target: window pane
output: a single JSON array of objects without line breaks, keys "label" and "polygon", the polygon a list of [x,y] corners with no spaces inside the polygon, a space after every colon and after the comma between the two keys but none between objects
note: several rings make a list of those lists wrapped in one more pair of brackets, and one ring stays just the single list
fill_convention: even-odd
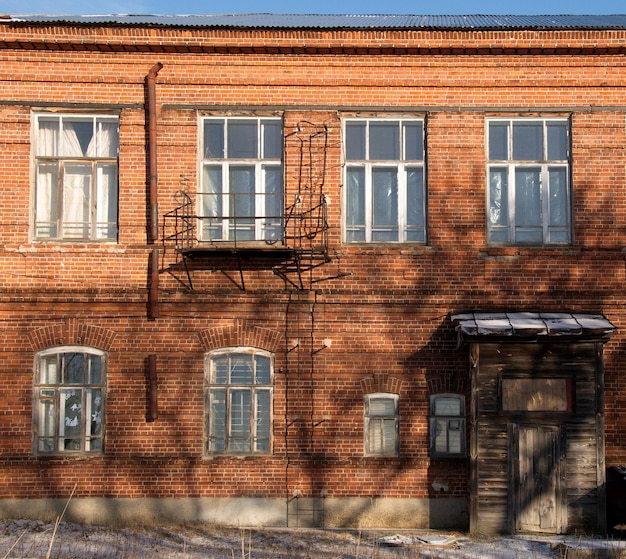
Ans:
[{"label": "window pane", "polygon": [[206,120],[204,123],[204,158],[209,158],[220,159],[224,158],[224,120]]},{"label": "window pane", "polygon": [[230,394],[230,419],[229,450],[237,452],[249,452],[251,449],[250,445],[251,411],[250,390],[232,390]]},{"label": "window pane", "polygon": [[281,121],[271,120],[262,121],[263,133],[263,158],[268,159],[281,159],[283,147],[282,142],[282,125]]},{"label": "window pane", "polygon": [[101,239],[115,239],[117,235],[118,184],[117,164],[107,164],[98,164],[97,169],[96,215],[96,238]]},{"label": "window pane", "polygon": [[64,377],[63,381],[67,384],[83,384],[85,381],[85,356],[81,353],[66,353],[62,355],[62,362]]},{"label": "window pane", "polygon": [[42,358],[40,362],[40,384],[59,384],[58,371],[57,355],[53,355]]},{"label": "window pane", "polygon": [[516,227],[541,226],[542,220],[542,207],[541,194],[540,169],[534,168],[517,168],[515,173],[516,187],[515,210]]},{"label": "window pane", "polygon": [[266,390],[256,391],[256,446],[255,451],[268,452],[270,449],[270,393]]},{"label": "window pane", "polygon": [[407,190],[406,211],[407,228],[406,241],[425,241],[425,210],[423,168],[408,168],[406,171]]},{"label": "window pane", "polygon": [[116,158],[118,156],[119,136],[118,121],[104,120],[97,120],[97,137],[98,141],[97,152],[97,156],[100,157]]},{"label": "window pane", "polygon": [[254,221],[255,211],[255,170],[254,166],[230,166],[229,173],[230,199],[231,237],[240,240],[253,240],[255,237]]},{"label": "window pane", "polygon": [[462,451],[462,433],[461,428],[462,422],[457,420],[449,420],[448,425],[448,452],[455,454],[460,454]]},{"label": "window pane", "polygon": [[247,354],[233,353],[230,357],[231,376],[230,381],[233,384],[252,384],[253,378],[253,369],[252,354]]},{"label": "window pane", "polygon": [[270,361],[269,357],[261,355],[255,355],[256,373],[256,384],[270,384]]},{"label": "window pane", "polygon": [[563,227],[568,226],[569,221],[568,200],[567,192],[568,192],[566,173],[565,168],[551,168],[549,171],[549,200],[550,222],[550,226],[559,226]]},{"label": "window pane", "polygon": [[363,122],[351,122],[346,124],[346,160],[359,160],[361,161],[366,159],[366,124]]},{"label": "window pane", "polygon": [[226,391],[223,389],[211,391],[210,434],[209,432],[211,450],[221,452],[225,450],[226,403]]},{"label": "window pane", "polygon": [[547,135],[548,149],[547,160],[567,160],[568,156],[568,124],[565,122],[547,122]]},{"label": "window pane", "polygon": [[372,416],[394,416],[396,412],[395,407],[395,399],[391,398],[368,398],[369,407],[368,414]]},{"label": "window pane", "polygon": [[72,238],[89,238],[90,209],[90,199],[92,171],[91,163],[66,163],[64,167],[63,186],[63,237]]},{"label": "window pane", "polygon": [[203,169],[203,191],[201,195],[200,211],[202,218],[202,225],[201,240],[219,240],[223,238],[222,230],[223,222],[221,218],[223,214],[222,166],[205,165]]},{"label": "window pane", "polygon": [[263,240],[278,240],[283,238],[283,224],[282,217],[284,204],[283,197],[283,184],[282,167],[274,166],[264,167],[265,191],[265,232],[263,236]]},{"label": "window pane", "polygon": [[444,415],[445,416],[460,416],[462,412],[461,409],[461,401],[459,398],[443,397],[435,397],[434,406],[434,414],[438,416]]},{"label": "window pane", "polygon": [[496,225],[506,225],[509,223],[508,208],[508,174],[506,168],[492,168],[490,171],[490,206],[489,219],[491,224]]},{"label": "window pane", "polygon": [[212,382],[215,384],[225,384],[229,382],[229,361],[228,356],[224,355],[222,356],[216,356],[211,359],[213,370],[213,377]]},{"label": "window pane", "polygon": [[250,159],[259,157],[257,149],[258,144],[257,129],[257,121],[239,120],[229,120],[227,124],[227,151],[226,156],[229,158],[235,158]]},{"label": "window pane", "polygon": [[543,139],[543,122],[515,122],[513,125],[513,160],[544,160]]},{"label": "window pane", "polygon": [[[54,437],[56,429],[56,406],[54,398],[54,392],[52,392],[52,397],[43,397],[51,393],[47,391],[41,391],[40,395],[39,410],[39,426],[38,433],[39,437],[50,438]],[[47,442],[45,446],[49,446]],[[53,450],[51,448],[45,450]]]},{"label": "window pane", "polygon": [[358,241],[365,240],[365,169],[350,167],[347,171],[346,214],[346,235],[348,241]]},{"label": "window pane", "polygon": [[77,388],[75,389],[64,389],[60,390],[61,402],[61,418],[63,422],[63,429],[61,434],[66,437],[73,437],[80,438],[81,434],[82,420],[82,390]]},{"label": "window pane", "polygon": [[231,214],[233,216],[241,216],[250,217],[254,216],[255,184],[255,175],[253,166],[231,166],[229,170]]},{"label": "window pane", "polygon": [[93,158],[96,154],[95,143],[93,142],[94,126],[93,118],[84,119],[74,118],[65,118],[63,121],[62,146],[62,156],[81,157],[89,156]]},{"label": "window pane", "polygon": [[37,179],[35,221],[36,219],[36,233],[37,237],[51,238],[58,235],[58,221],[59,216],[58,205],[58,163],[39,163],[37,167]]},{"label": "window pane", "polygon": [[423,146],[423,126],[421,122],[403,123],[404,145],[404,160],[423,160],[423,155],[424,151]]},{"label": "window pane", "polygon": [[90,428],[89,434],[93,437],[102,435],[102,391],[98,389],[87,390],[87,401],[89,409],[86,410]]},{"label": "window pane", "polygon": [[99,355],[88,354],[87,358],[89,365],[89,375],[88,384],[102,384],[103,380],[102,359]]},{"label": "window pane", "polygon": [[436,419],[433,421],[434,429],[434,448],[436,452],[444,453],[448,451],[447,428],[447,420],[443,419]]},{"label": "window pane", "polygon": [[372,172],[372,225],[373,229],[372,236],[372,240],[380,240],[393,241],[398,240],[398,190],[397,173],[396,169],[376,168]]},{"label": "window pane", "polygon": [[58,153],[60,133],[60,123],[58,117],[39,117],[38,120],[37,143],[37,155],[42,156],[57,157]]},{"label": "window pane", "polygon": [[383,447],[382,452],[387,455],[391,454],[395,454],[396,450],[396,425],[397,423],[395,419],[386,419],[382,421]]},{"label": "window pane", "polygon": [[399,128],[397,120],[390,122],[371,122],[369,138],[370,142],[369,149],[369,160],[400,160]]},{"label": "window pane", "polygon": [[489,159],[493,161],[505,161],[509,159],[508,152],[509,123],[491,122],[489,125]]}]

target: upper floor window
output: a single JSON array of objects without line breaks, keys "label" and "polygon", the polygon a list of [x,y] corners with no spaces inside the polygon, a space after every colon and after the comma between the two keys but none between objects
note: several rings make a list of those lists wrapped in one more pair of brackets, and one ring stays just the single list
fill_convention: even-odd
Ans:
[{"label": "upper floor window", "polygon": [[236,348],[212,352],[207,359],[207,365],[205,389],[207,416],[207,429],[206,452],[211,453],[254,453],[267,454],[271,452],[272,431],[273,360],[271,355],[264,351],[248,348]]},{"label": "upper floor window", "polygon": [[345,210],[344,238],[348,242],[426,242],[426,208],[424,142],[424,121],[414,119],[346,119],[345,124]]},{"label": "upper floor window", "polygon": [[282,157],[283,153],[283,131],[281,118],[234,117],[224,118],[204,117],[202,121],[202,175],[199,211],[202,225],[199,232],[200,241],[280,241],[283,237],[283,218],[284,214]]},{"label": "upper floor window", "polygon": [[117,116],[73,114],[35,114],[34,119],[35,133],[34,137],[36,173],[34,231],[35,238],[43,240],[116,240],[118,231],[118,171],[119,125]]},{"label": "upper floor window", "polygon": [[57,348],[40,353],[36,358],[35,364],[34,403],[34,449],[37,454],[99,453],[103,452],[104,426],[104,405],[106,385],[106,358],[102,352],[90,348],[78,347],[68,347],[61,349]]},{"label": "upper floor window", "polygon": [[365,456],[398,456],[399,452],[399,398],[396,394],[377,393],[365,395],[365,427],[364,431],[365,437]]},{"label": "upper floor window", "polygon": [[457,394],[436,394],[431,396],[430,403],[430,442],[431,456],[435,457],[460,456],[465,456],[465,400],[463,395]]},{"label": "upper floor window", "polygon": [[542,245],[569,244],[571,239],[570,144],[569,122],[565,119],[494,119],[488,121],[488,241],[495,244]]}]

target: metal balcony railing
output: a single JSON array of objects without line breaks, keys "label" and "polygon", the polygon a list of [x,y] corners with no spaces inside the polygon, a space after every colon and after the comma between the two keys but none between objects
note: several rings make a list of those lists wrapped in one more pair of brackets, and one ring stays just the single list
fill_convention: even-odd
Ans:
[{"label": "metal balcony railing", "polygon": [[205,249],[226,248],[286,248],[296,250],[324,250],[327,245],[327,218],[325,197],[321,194],[294,194],[286,206],[284,194],[270,193],[263,194],[241,193],[217,194],[180,191],[175,195],[178,205],[163,217],[163,239],[166,244],[172,244],[181,253]]}]

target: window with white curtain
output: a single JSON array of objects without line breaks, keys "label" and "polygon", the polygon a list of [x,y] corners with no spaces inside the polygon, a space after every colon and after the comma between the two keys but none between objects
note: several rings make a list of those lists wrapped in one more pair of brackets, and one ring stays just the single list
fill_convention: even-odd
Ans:
[{"label": "window with white curtain", "polygon": [[417,119],[345,119],[344,124],[345,172],[344,189],[344,238],[346,242],[426,242],[426,196],[425,173],[424,121]]},{"label": "window with white curtain", "polygon": [[52,454],[103,453],[104,417],[106,386],[106,357],[104,353],[95,349],[79,346],[70,346],[62,348],[56,348],[39,353],[35,360],[34,405],[34,450],[36,454]]},{"label": "window with white curtain", "polygon": [[212,352],[207,356],[205,378],[206,422],[206,452],[210,454],[216,453],[239,454],[270,454],[272,446],[273,356],[269,353],[255,348],[230,348]]},{"label": "window with white curtain", "polygon": [[202,122],[202,173],[199,209],[202,225],[199,232],[201,241],[279,241],[283,239],[284,200],[283,195],[283,127],[281,118],[257,117],[203,117]]},{"label": "window with white curtain", "polygon": [[487,120],[488,182],[488,241],[493,244],[530,245],[566,245],[571,243],[570,126],[567,118],[547,118],[501,119]]},{"label": "window with white curtain", "polygon": [[110,115],[62,114],[43,114],[34,114],[35,130],[34,134],[36,178],[34,212],[34,237],[41,240],[93,240],[110,241],[118,239],[118,170],[119,126],[118,117]]},{"label": "window with white curtain", "polygon": [[465,456],[466,441],[465,402],[464,396],[460,394],[453,394],[443,393],[431,395],[430,402],[430,449],[432,457],[461,457]]},{"label": "window with white curtain", "polygon": [[364,401],[365,411],[364,416],[365,456],[399,456],[399,395],[383,393],[366,394]]}]

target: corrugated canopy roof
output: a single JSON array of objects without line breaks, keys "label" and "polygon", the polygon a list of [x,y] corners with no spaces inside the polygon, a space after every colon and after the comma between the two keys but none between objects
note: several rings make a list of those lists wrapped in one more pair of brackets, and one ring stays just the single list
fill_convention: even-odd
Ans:
[{"label": "corrugated canopy roof", "polygon": [[534,339],[539,340],[554,337],[574,337],[580,339],[596,339],[609,337],[617,329],[607,318],[600,314],[557,312],[552,313],[534,312],[464,312],[450,316],[461,339],[467,341],[475,341],[482,338],[484,342],[496,338],[521,338],[527,340]]},{"label": "corrugated canopy roof", "polygon": [[248,14],[199,15],[14,15],[0,16],[0,23],[48,23],[91,25],[154,26],[214,28],[260,28],[293,29],[435,29],[468,30],[551,29],[626,29],[626,15],[366,15],[333,15],[252,13]]}]

